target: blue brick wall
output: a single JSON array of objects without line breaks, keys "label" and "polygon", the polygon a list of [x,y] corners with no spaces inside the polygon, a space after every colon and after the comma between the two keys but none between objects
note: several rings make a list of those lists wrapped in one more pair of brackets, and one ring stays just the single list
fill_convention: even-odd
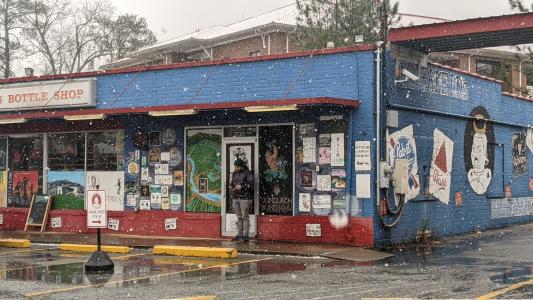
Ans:
[{"label": "blue brick wall", "polygon": [[[353,146],[355,140],[368,140],[372,142],[372,148],[375,152],[375,123],[374,119],[375,103],[375,71],[373,50],[332,54],[238,63],[122,74],[97,76],[97,109],[149,106],[230,102],[238,101],[270,100],[311,97],[332,97],[361,100],[359,109],[350,109],[348,122],[349,126],[346,165],[349,198],[355,203],[355,191],[353,163]],[[236,112],[223,119],[207,121],[196,118],[180,118],[180,126],[193,126],[229,124],[248,124],[298,122],[310,117],[291,113],[279,113],[274,116],[259,114],[253,119],[242,118],[245,116]],[[356,206],[362,210],[358,215],[369,217],[373,215],[374,205],[370,199],[361,199]],[[128,120],[128,127],[137,126],[140,119]],[[374,183],[374,170],[370,181]],[[133,130],[127,130],[130,135]]]},{"label": "blue brick wall", "polygon": [[228,102],[325,96],[354,99],[361,93],[357,87],[357,80],[365,84],[372,80],[372,71],[365,69],[364,61],[371,60],[372,51],[313,56],[239,63],[204,66],[144,72],[97,76],[97,109],[148,106]]},{"label": "blue brick wall", "polygon": [[[423,194],[407,203],[398,225],[389,230],[384,230],[379,223],[379,219],[375,215],[375,244],[379,245],[414,240],[417,232],[426,223],[434,235],[443,236],[496,227],[533,220],[533,216],[504,218],[491,220],[491,198],[503,198],[503,185],[512,185],[513,197],[532,197],[533,193],[528,187],[528,179],[533,177],[533,156],[528,149],[529,174],[512,179],[511,151],[512,147],[511,140],[513,133],[524,131],[533,122],[533,102],[502,95],[501,84],[495,82],[433,66],[427,67],[462,76],[466,80],[470,94],[466,101],[454,97],[439,95],[410,88],[403,88],[394,84],[394,60],[388,56],[387,75],[387,99],[391,108],[399,111],[399,127],[390,129],[391,133],[413,124],[417,150],[420,181],[422,185],[420,191],[424,190],[427,174],[431,166],[433,142],[433,132],[436,127],[454,141],[454,146],[450,200],[448,205],[436,200],[425,201]],[[501,145],[495,147],[495,166],[491,182],[486,195],[478,195],[474,193],[468,181],[464,160],[464,137],[467,119],[460,116],[468,116],[475,106],[482,106],[486,108],[492,120],[496,121],[494,125],[495,143]],[[462,192],[463,206],[455,207],[454,192]]]}]

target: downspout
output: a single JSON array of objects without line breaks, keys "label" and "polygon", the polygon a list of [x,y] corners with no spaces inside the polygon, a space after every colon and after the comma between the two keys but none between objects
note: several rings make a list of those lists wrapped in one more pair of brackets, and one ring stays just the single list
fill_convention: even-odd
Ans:
[{"label": "downspout", "polygon": [[[380,174],[381,150],[381,78],[382,56],[382,48],[383,42],[381,41],[377,43],[376,56],[376,107],[376,162],[375,166],[376,180],[376,207],[378,207],[380,203]],[[376,213],[380,213],[377,210]]]}]

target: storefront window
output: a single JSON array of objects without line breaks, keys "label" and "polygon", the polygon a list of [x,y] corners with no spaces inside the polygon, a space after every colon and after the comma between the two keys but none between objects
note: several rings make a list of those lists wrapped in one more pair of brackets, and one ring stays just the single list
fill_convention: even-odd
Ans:
[{"label": "storefront window", "polygon": [[124,156],[124,136],[123,131],[109,131],[107,132],[91,132],[87,134],[87,171],[119,171],[123,170]]},{"label": "storefront window", "polygon": [[222,176],[221,169],[222,158],[221,153],[222,133],[222,129],[218,128],[210,129],[193,129],[187,130],[186,139],[186,156],[187,175],[186,188],[186,210],[193,212],[221,212],[221,180]]},{"label": "storefront window", "polygon": [[9,137],[9,155],[8,164],[9,168],[8,191],[8,206],[19,207],[28,207],[33,196],[38,193],[41,189],[43,162],[43,139],[42,135],[31,135],[33,136],[15,137]]},{"label": "storefront window", "polygon": [[346,209],[346,168],[345,164],[347,152],[346,141],[347,123],[342,115],[336,116],[322,116],[318,123],[300,124],[297,129],[296,148],[296,197],[297,201],[296,206],[299,214],[329,215],[332,209]]},{"label": "storefront window", "polygon": [[63,134],[50,134],[48,138],[48,170],[84,170],[85,152],[85,134],[81,133],[65,133]]},{"label": "storefront window", "polygon": [[292,215],[293,209],[293,129],[293,125],[284,125],[282,126],[268,126],[260,127],[259,132],[259,196],[260,194],[259,207],[260,213],[275,215]]}]

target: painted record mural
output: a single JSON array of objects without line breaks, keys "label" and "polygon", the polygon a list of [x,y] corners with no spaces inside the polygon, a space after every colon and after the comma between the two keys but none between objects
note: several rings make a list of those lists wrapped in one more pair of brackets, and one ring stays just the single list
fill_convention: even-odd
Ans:
[{"label": "painted record mural", "polygon": [[494,161],[495,153],[494,148],[495,140],[493,126],[489,121],[490,117],[486,109],[481,106],[477,106],[470,113],[471,118],[467,123],[464,138],[464,154],[465,168],[470,185],[475,193],[479,195],[485,194],[492,179],[494,170]]}]

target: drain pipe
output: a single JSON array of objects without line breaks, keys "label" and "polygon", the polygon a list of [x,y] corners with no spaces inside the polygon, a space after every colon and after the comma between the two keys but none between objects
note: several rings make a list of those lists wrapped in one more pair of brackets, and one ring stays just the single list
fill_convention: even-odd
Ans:
[{"label": "drain pipe", "polygon": [[[375,63],[376,61],[376,156],[376,170],[376,209],[380,204],[380,173],[381,151],[381,77],[382,55],[383,50],[382,47],[384,43],[382,40],[376,43],[377,46]],[[376,213],[380,213],[377,210]]]}]

